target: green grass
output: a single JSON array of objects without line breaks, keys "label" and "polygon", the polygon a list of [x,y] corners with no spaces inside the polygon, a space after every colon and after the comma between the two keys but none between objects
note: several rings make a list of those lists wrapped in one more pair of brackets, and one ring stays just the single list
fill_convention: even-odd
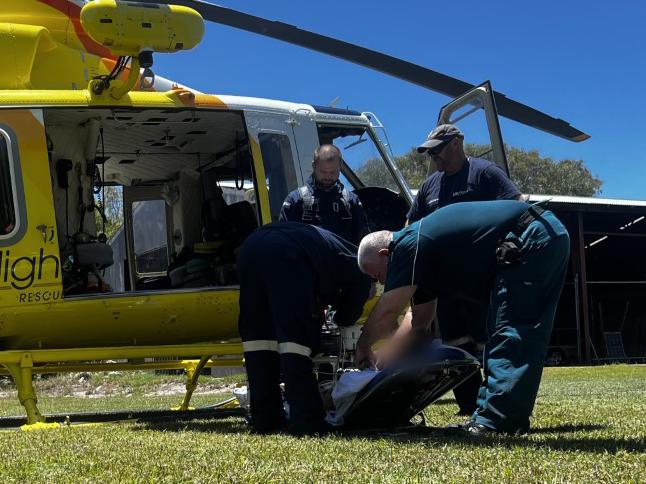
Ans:
[{"label": "green grass", "polygon": [[[436,431],[413,435],[401,433],[352,435],[298,439],[286,436],[257,437],[249,435],[239,419],[161,424],[112,424],[36,432],[0,432],[0,477],[1,481],[76,482],[80,481],[255,482],[279,481],[302,482],[376,482],[393,481],[416,482],[529,482],[646,482],[646,366],[615,365],[589,368],[555,368],[546,370],[533,421],[533,432],[526,436],[499,436],[477,439],[457,438]],[[103,384],[101,398],[67,396],[78,389],[78,375],[37,381],[42,394],[39,404],[43,412],[133,408],[165,408],[180,401],[181,395],[154,395],[154,389],[182,381],[178,377],[137,373],[131,374],[93,376],[83,388],[90,393]],[[457,408],[448,396],[426,410],[427,425],[442,426],[455,421]],[[10,397],[0,398],[0,414],[18,414],[20,409]],[[225,398],[229,394],[197,393],[195,404],[208,404]],[[202,377],[207,391],[214,392],[224,384],[235,380],[218,380]]]}]

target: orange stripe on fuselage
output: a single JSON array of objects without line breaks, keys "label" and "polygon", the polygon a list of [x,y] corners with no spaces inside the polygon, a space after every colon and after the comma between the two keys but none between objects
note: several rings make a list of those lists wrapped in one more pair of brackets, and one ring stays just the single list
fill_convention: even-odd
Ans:
[{"label": "orange stripe on fuselage", "polygon": [[78,38],[85,48],[87,52],[102,57],[114,59],[117,58],[112,55],[108,49],[91,39],[84,30],[80,21],[80,15],[81,7],[68,0],[38,0],[38,1],[58,10],[69,18],[72,23],[75,32]]}]

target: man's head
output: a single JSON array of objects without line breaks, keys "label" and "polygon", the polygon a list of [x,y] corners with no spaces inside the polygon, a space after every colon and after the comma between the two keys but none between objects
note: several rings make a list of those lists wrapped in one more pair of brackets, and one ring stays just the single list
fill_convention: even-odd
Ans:
[{"label": "man's head", "polygon": [[358,250],[357,259],[360,270],[367,275],[383,284],[385,282],[388,269],[389,256],[390,256],[389,246],[393,237],[392,232],[388,231],[378,231],[366,235],[361,241]]},{"label": "man's head", "polygon": [[337,147],[331,144],[324,144],[317,148],[314,152],[312,164],[313,172],[313,176],[317,185],[325,189],[329,189],[335,185],[340,176],[341,162],[341,152]]},{"label": "man's head", "polygon": [[451,175],[457,172],[462,166],[466,158],[464,153],[463,144],[464,135],[455,125],[449,124],[443,124],[435,127],[427,137],[426,141],[417,148],[418,153],[422,153],[426,152],[432,159],[436,163],[438,171]]}]

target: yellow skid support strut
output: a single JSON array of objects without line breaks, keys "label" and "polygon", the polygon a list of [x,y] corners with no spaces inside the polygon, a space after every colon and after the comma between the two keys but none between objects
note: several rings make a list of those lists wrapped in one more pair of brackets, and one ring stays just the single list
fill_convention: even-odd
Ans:
[{"label": "yellow skid support strut", "polygon": [[243,352],[241,343],[206,343],[202,344],[152,346],[61,349],[21,350],[0,351],[0,365],[4,366],[16,384],[19,400],[26,412],[27,424],[23,430],[35,430],[43,428],[59,428],[60,424],[46,424],[37,406],[37,397],[33,384],[33,373],[52,371],[103,371],[116,368],[132,370],[144,367],[150,368],[185,369],[187,373],[186,395],[180,409],[187,409],[201,370],[206,366],[235,366],[241,364],[240,358],[217,360],[211,360],[211,356],[204,356],[199,360],[179,360],[136,364],[116,363],[91,363],[103,360],[125,360],[147,358],[163,358],[196,355],[213,355],[219,357],[241,356]]},{"label": "yellow skid support strut", "polygon": [[192,395],[197,386],[197,381],[202,370],[211,357],[209,356],[204,356],[196,363],[191,361],[186,367],[186,393],[182,403],[180,406],[171,408],[174,410],[179,410],[183,411],[191,409],[189,405]]}]

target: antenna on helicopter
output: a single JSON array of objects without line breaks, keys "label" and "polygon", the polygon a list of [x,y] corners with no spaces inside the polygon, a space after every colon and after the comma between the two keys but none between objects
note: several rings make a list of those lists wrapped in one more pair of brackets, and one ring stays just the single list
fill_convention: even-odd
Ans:
[{"label": "antenna on helicopter", "polygon": [[[473,88],[474,85],[427,68],[380,52],[302,29],[292,25],[255,16],[235,10],[198,0],[140,0],[139,3],[154,4],[177,4],[192,8],[201,14],[205,20],[243,30],[297,45],[361,65],[415,84],[454,98]],[[575,128],[565,121],[548,115],[528,106],[508,98],[502,93],[494,92],[495,101],[499,115],[529,126],[572,141],[579,142],[588,139],[589,135]]]}]

